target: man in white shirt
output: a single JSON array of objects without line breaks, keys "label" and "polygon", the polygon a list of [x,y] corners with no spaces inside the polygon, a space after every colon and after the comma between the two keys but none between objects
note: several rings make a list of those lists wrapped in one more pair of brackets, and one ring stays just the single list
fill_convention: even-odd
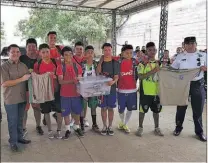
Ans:
[{"label": "man in white shirt", "polygon": [[[195,132],[198,137],[201,141],[205,141],[207,140],[203,133],[202,120],[202,116],[204,105],[205,99],[204,78],[204,71],[207,71],[206,61],[206,57],[205,53],[199,52],[196,49],[197,44],[196,42],[196,38],[194,37],[186,37],[184,40],[184,44],[185,52],[177,55],[177,56],[171,67],[175,69],[189,69],[200,68],[200,72],[199,73],[191,82],[190,88],[191,104],[193,112],[193,117],[195,128]],[[180,134],[183,128],[183,124],[185,116],[186,110],[188,106],[177,106],[176,119],[176,127],[174,133],[175,136],[181,135]]]}]

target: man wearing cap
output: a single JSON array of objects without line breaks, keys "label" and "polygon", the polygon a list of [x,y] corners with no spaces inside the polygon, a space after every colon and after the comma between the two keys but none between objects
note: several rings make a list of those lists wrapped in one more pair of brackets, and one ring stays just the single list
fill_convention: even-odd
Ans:
[{"label": "man wearing cap", "polygon": [[[197,44],[196,42],[196,38],[194,37],[186,37],[184,40],[184,44],[185,52],[178,54],[175,60],[171,66],[172,68],[179,69],[187,69],[200,68],[200,71],[198,75],[191,81],[190,88],[191,104],[193,113],[193,117],[195,128],[195,132],[198,137],[201,141],[207,141],[206,137],[203,133],[202,120],[202,116],[204,105],[205,99],[204,78],[204,71],[207,71],[206,61],[206,57],[205,53],[199,52],[196,49]],[[186,112],[186,110],[188,106],[184,106],[177,106],[176,119],[176,127],[174,131],[174,136],[179,136],[183,128],[183,124]]]}]

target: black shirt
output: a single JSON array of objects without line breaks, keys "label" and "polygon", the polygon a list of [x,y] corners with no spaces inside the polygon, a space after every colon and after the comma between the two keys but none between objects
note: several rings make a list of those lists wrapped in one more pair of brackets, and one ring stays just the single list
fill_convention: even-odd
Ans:
[{"label": "black shirt", "polygon": [[[34,65],[37,61],[37,59],[32,59],[27,56],[28,55],[21,55],[19,59],[20,61],[21,62],[25,64],[28,68],[30,72],[32,72],[34,68]],[[28,84],[26,84],[26,91],[28,91]]]},{"label": "black shirt", "polygon": [[[118,61],[112,60],[114,61],[111,61],[107,62],[103,61],[102,66],[102,75],[104,75],[108,77],[112,78],[116,75],[119,75],[119,65]],[[116,93],[116,84],[115,84],[111,86],[111,92],[112,94]]]}]

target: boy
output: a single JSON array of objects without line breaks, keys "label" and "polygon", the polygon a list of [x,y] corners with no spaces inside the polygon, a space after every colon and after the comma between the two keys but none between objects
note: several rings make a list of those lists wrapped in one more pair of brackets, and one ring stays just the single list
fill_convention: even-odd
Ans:
[{"label": "boy", "polygon": [[61,101],[62,115],[64,118],[66,130],[65,135],[63,139],[67,140],[69,137],[71,133],[70,128],[70,120],[69,116],[72,112],[75,123],[74,121],[74,129],[78,136],[83,137],[84,135],[82,131],[79,126],[80,124],[80,115],[82,111],[81,97],[80,96],[77,92],[76,84],[78,83],[78,77],[82,77],[82,70],[80,66],[77,63],[73,62],[73,52],[71,48],[69,47],[64,47],[62,50],[62,56],[64,57],[64,61],[63,65],[58,65],[56,74],[57,72],[59,82],[61,85],[61,89],[60,93],[61,97]]},{"label": "boy", "polygon": [[[37,43],[35,39],[33,38],[29,38],[26,42],[26,55],[21,55],[19,59],[23,63],[27,66],[31,74],[33,72],[34,66],[34,65],[37,61],[38,56],[37,49]],[[43,135],[44,133],[40,125],[41,121],[41,116],[40,105],[38,104],[31,104],[32,107],[34,112],[34,116],[36,121],[36,130],[39,135]],[[27,133],[26,124],[27,123],[28,111],[30,107],[29,99],[29,95],[28,84],[26,86],[26,91],[27,103],[25,109],[25,113],[23,123],[23,129],[24,137]]]},{"label": "boy", "polygon": [[[79,41],[75,43],[75,47],[74,52],[75,50],[75,55],[73,57],[73,61],[74,61],[79,65],[82,67],[82,64],[81,64],[84,60],[85,62],[85,56],[83,56],[84,54],[84,44],[81,42]],[[86,118],[87,111],[87,107],[83,106],[83,111],[80,116],[80,122],[81,128],[84,132],[84,127],[89,127],[89,124]]]},{"label": "boy", "polygon": [[[55,63],[61,64],[61,50],[63,47],[64,46],[56,45],[57,39],[57,33],[54,31],[50,31],[49,33],[48,31],[47,38],[48,44],[50,48],[50,58],[55,60],[57,62]],[[57,122],[57,116],[55,112],[53,115],[53,117]],[[43,122],[44,125],[46,125],[45,117],[44,117],[42,122]]]},{"label": "boy", "polygon": [[[51,127],[50,113],[51,111],[55,111],[57,116],[57,138],[59,139],[63,138],[61,136],[61,129],[62,121],[60,103],[60,96],[59,91],[54,91],[56,92],[54,93],[55,99],[54,101],[50,101],[43,103],[40,104],[41,110],[41,111],[44,115],[48,129],[48,136],[50,139],[54,138],[54,135],[52,130]],[[46,44],[41,44],[39,47],[39,55],[40,55],[42,59],[36,63],[35,62],[34,68],[34,72],[36,72],[38,74],[43,74],[49,72],[52,74],[53,74],[54,80],[54,85],[53,83],[54,90],[56,90],[58,88],[58,84],[56,74],[55,76],[57,65],[56,61],[50,58],[50,49],[48,45]]]},{"label": "boy", "polygon": [[[94,55],[94,50],[93,46],[90,45],[85,48],[85,55],[86,61],[81,63],[83,64],[82,65],[83,77],[92,76],[96,76],[96,72],[97,64],[98,64],[94,59],[93,61]],[[97,124],[96,115],[96,109],[98,105],[98,101],[97,97],[91,97],[86,100],[84,99],[83,98],[84,108],[87,108],[87,104],[89,108],[91,108],[92,123],[92,130],[96,132],[99,132],[99,128]],[[83,124],[81,127],[84,129],[84,128]]]},{"label": "boy", "polygon": [[[99,73],[108,77],[112,78],[112,81],[109,82],[108,85],[111,86],[111,91],[109,95],[101,96],[99,100],[99,104],[101,108],[101,113],[103,124],[103,128],[101,132],[102,135],[106,135],[108,134],[111,136],[115,135],[114,134],[114,132],[112,128],[112,124],[114,116],[114,110],[113,110],[116,106],[116,84],[118,80],[119,68],[119,64],[117,61],[113,60],[112,53],[112,45],[109,43],[104,43],[104,45],[102,47],[104,57],[102,57],[98,65],[97,69],[97,73]],[[107,127],[107,116],[109,123]],[[108,112],[108,117],[107,115]]]},{"label": "boy", "polygon": [[162,108],[160,104],[160,100],[158,95],[158,81],[155,81],[154,78],[155,73],[159,71],[159,63],[155,60],[155,56],[157,52],[155,45],[153,42],[149,42],[146,46],[147,53],[148,59],[148,63],[144,64],[140,63],[138,67],[138,74],[140,81],[141,79],[140,94],[140,103],[139,122],[139,127],[137,132],[137,136],[142,136],[143,130],[143,121],[146,113],[147,113],[150,107],[151,111],[152,109],[155,126],[155,134],[160,136],[164,136],[162,132],[159,127],[159,113],[161,112]]},{"label": "boy", "polygon": [[[132,114],[132,110],[137,110],[137,95],[136,80],[137,82],[136,75],[136,67],[138,63],[136,60],[132,58],[133,49],[132,45],[125,45],[123,48],[123,59],[121,59],[119,60],[120,66],[120,73],[118,83],[118,108],[119,114],[121,121],[118,127],[118,129],[123,130],[127,133],[131,132],[130,131],[130,130],[127,125],[127,124],[130,119]],[[127,107],[127,111],[125,117],[125,121],[124,118],[124,112],[126,107]]]}]

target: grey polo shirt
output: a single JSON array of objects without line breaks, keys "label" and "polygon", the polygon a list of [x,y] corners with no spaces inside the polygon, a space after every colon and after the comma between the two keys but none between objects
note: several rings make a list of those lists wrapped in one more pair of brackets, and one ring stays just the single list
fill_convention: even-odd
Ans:
[{"label": "grey polo shirt", "polygon": [[[12,62],[14,61],[8,60],[1,65],[1,83],[3,83],[10,80],[14,80],[22,77],[26,74],[29,74],[29,71],[27,67],[24,63],[20,62],[16,63]],[[26,82],[22,82],[14,86],[8,87],[3,87],[3,92],[4,102],[6,105],[15,104],[21,103],[26,101]]]}]

